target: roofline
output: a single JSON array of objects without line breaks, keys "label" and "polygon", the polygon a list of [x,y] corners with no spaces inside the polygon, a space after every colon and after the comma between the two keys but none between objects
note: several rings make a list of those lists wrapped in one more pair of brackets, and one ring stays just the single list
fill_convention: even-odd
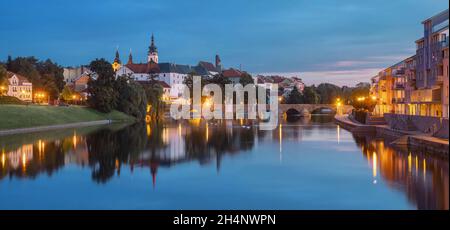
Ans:
[{"label": "roofline", "polygon": [[432,20],[437,17],[444,15],[446,13],[448,13],[449,9],[447,9],[440,12],[441,13],[436,14],[431,17],[428,18],[423,21],[422,20],[422,24],[426,24],[425,23]]},{"label": "roofline", "polygon": [[415,43],[417,43],[421,41],[425,41],[424,40],[423,36],[422,38],[416,40]]}]

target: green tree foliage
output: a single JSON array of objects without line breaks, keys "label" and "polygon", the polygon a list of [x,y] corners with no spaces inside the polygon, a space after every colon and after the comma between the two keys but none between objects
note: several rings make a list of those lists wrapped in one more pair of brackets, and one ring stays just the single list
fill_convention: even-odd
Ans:
[{"label": "green tree foliage", "polygon": [[370,85],[366,83],[360,83],[352,90],[351,97],[351,104],[355,109],[360,110],[366,110],[371,111],[375,108],[376,102],[377,101],[372,100],[369,95],[370,91]]},{"label": "green tree foliage", "polygon": [[250,74],[246,73],[244,73],[241,78],[239,82],[241,84],[244,86],[248,85],[249,84],[254,84],[254,80]]},{"label": "green tree foliage", "polygon": [[163,88],[158,84],[154,83],[154,84],[145,85],[144,88],[147,99],[147,103],[150,105],[150,109],[149,114],[152,118],[157,120],[162,116],[164,103],[162,102],[161,98],[163,94]]},{"label": "green tree foliage", "polygon": [[320,96],[316,91],[314,86],[310,86],[312,87],[305,87],[303,93],[303,98],[304,104],[319,104],[320,102]]},{"label": "green tree foliage", "polygon": [[42,62],[38,62],[36,67],[41,76],[41,79],[40,79],[42,83],[44,88],[53,98],[57,98],[59,94],[63,89],[65,84],[64,79],[63,72],[63,68],[58,65],[54,63],[49,59],[45,60],[47,61]]},{"label": "green tree foliage", "polygon": [[109,112],[116,108],[117,106],[118,95],[115,89],[115,79],[114,72],[110,63],[104,59],[96,59],[90,63],[90,68],[95,74],[95,79],[91,79],[88,83],[88,92],[90,96],[87,101],[89,106],[98,110],[102,112]]},{"label": "green tree foliage", "polygon": [[316,89],[317,92],[320,96],[320,103],[323,104],[334,104],[337,98],[341,98],[343,94],[341,88],[335,85],[328,83],[322,83],[318,85]]},{"label": "green tree foliage", "polygon": [[297,88],[298,87],[294,87],[294,88],[287,97],[285,103],[288,104],[303,104],[304,102],[304,98],[303,96]]},{"label": "green tree foliage", "polygon": [[122,76],[117,79],[115,83],[115,88],[118,93],[117,110],[121,111],[127,114],[135,117],[139,120],[144,120],[146,113],[147,99],[145,91],[142,85],[136,82],[129,79],[130,77]]},{"label": "green tree foliage", "polygon": [[370,85],[361,84],[360,82],[359,87],[355,87],[352,91],[351,95],[351,99],[354,100],[358,98],[359,97],[367,97],[368,99],[370,90]]},{"label": "green tree foliage", "polygon": [[61,96],[61,97],[64,101],[68,101],[72,100],[72,97],[73,93],[71,89],[67,86],[65,86],[62,91]]},{"label": "green tree foliage", "polygon": [[9,55],[6,65],[7,70],[21,75],[27,78],[33,85],[33,91],[43,91],[47,92],[50,97],[50,99],[54,99],[58,98],[59,94],[62,90],[64,86],[63,68],[49,59],[45,61],[40,61],[33,57],[19,57],[12,59]]},{"label": "green tree foliage", "polygon": [[192,96],[193,82],[193,76],[195,76],[195,72],[192,72],[188,74],[184,80],[183,82],[184,86],[185,84],[189,89]]},{"label": "green tree foliage", "polygon": [[0,88],[0,96],[6,93],[8,84],[9,84],[7,76],[7,71],[5,67],[0,63],[0,87],[4,87],[2,88]]}]

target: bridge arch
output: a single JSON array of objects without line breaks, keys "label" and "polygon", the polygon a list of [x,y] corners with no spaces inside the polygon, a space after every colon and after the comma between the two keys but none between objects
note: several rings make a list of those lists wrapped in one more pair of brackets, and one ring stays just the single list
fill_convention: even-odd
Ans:
[{"label": "bridge arch", "polygon": [[318,110],[319,109],[328,109],[332,112],[336,112],[340,114],[345,114],[350,113],[353,108],[352,106],[348,105],[342,105],[338,107],[334,104],[279,104],[278,107],[278,112],[280,116],[288,116],[287,112],[290,111],[297,111],[301,114],[299,115],[307,116],[313,112]]}]

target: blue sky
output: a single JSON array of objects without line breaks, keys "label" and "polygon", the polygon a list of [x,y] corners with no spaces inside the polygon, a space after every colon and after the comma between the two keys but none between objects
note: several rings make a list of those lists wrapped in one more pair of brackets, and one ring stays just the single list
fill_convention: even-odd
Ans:
[{"label": "blue sky", "polygon": [[115,0],[93,1],[87,0],[71,1],[49,0],[0,0],[0,59],[5,60],[7,55],[18,56],[35,56],[39,58],[50,58],[63,66],[86,64],[96,57],[103,57],[112,61],[117,45],[124,62],[131,48],[135,61],[144,61],[152,33],[154,33],[159,52],[160,62],[170,62],[195,65],[200,59],[213,62],[214,54],[219,53],[225,67],[240,67],[252,73],[278,73],[303,77],[307,83],[330,82],[341,85],[353,85],[360,81],[367,80],[380,69],[415,53],[414,41],[420,37],[422,32],[421,21],[448,8],[448,0],[317,0],[313,1],[291,0],[272,1],[260,0],[230,0],[226,1],[206,0]]}]

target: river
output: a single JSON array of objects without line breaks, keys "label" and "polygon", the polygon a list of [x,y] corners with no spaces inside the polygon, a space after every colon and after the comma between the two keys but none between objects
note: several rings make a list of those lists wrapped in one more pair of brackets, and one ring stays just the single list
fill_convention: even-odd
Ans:
[{"label": "river", "polygon": [[434,154],[405,148],[395,148],[389,145],[389,140],[373,136],[356,136],[333,123],[332,117],[313,115],[312,119],[302,118],[296,121],[284,122],[274,131],[261,131],[254,122],[245,120],[233,121],[208,122],[196,120],[158,124],[111,125],[96,127],[88,127],[0,137],[1,156],[0,169],[0,209],[205,209],[412,209],[449,209],[449,159]]}]

